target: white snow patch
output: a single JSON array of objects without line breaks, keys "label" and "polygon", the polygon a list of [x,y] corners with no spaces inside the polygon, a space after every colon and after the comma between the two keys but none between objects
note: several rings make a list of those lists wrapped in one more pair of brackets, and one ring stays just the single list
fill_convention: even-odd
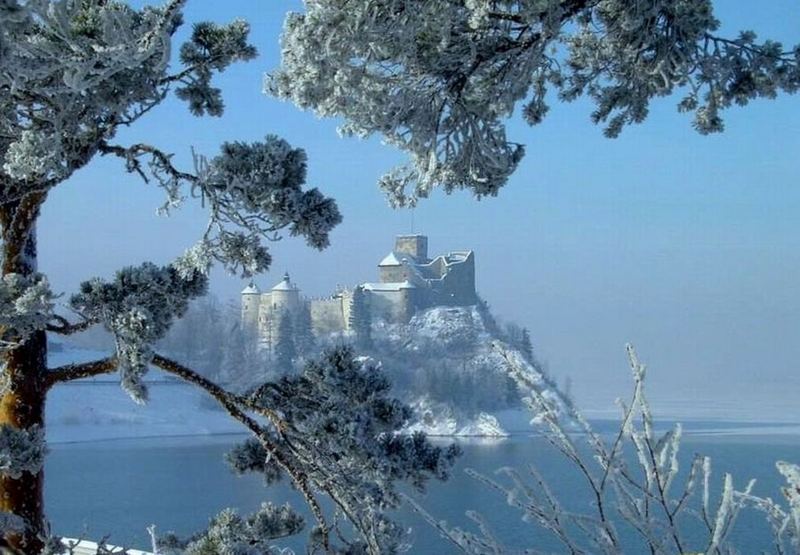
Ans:
[{"label": "white snow patch", "polygon": [[441,403],[434,403],[427,399],[421,399],[411,405],[415,416],[415,421],[404,429],[406,433],[423,432],[430,436],[477,437],[507,437],[511,435],[503,429],[496,417],[488,413],[482,412],[474,416],[459,415],[448,405]]}]

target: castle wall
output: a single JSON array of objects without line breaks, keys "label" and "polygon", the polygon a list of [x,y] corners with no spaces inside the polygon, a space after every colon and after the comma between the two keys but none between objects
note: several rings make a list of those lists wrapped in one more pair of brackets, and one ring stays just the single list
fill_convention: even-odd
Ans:
[{"label": "castle wall", "polygon": [[350,321],[352,309],[353,294],[353,290],[346,290],[341,293],[342,313],[343,315],[344,329],[349,330],[350,328]]},{"label": "castle wall", "polygon": [[284,311],[294,312],[298,309],[300,304],[299,299],[299,291],[295,289],[291,290],[277,290],[275,289],[270,293],[273,313],[274,311],[276,315]]},{"label": "castle wall", "polygon": [[345,309],[342,296],[337,296],[329,299],[315,299],[310,301],[310,309],[312,328],[315,334],[321,335],[340,332],[349,328],[349,306],[346,308],[347,316],[345,316]]},{"label": "castle wall", "polygon": [[274,344],[275,336],[277,329],[277,324],[273,321],[272,298],[271,293],[264,293],[260,294],[258,325],[258,334],[261,341],[267,348],[271,348],[271,344]]},{"label": "castle wall", "polygon": [[475,286],[475,264],[474,255],[471,251],[464,261],[456,264],[451,264],[448,271],[440,282],[436,285],[438,304],[447,305],[462,306],[474,304],[478,301]]},{"label": "castle wall", "polygon": [[383,266],[379,267],[380,279],[381,283],[397,283],[405,281],[408,279],[408,270],[405,265],[400,265],[396,266]]},{"label": "castle wall", "polygon": [[372,289],[368,291],[370,312],[373,321],[378,320],[382,320],[390,323],[395,322],[408,322],[415,311],[415,307],[409,303],[409,296],[408,292],[412,289],[384,290]]}]

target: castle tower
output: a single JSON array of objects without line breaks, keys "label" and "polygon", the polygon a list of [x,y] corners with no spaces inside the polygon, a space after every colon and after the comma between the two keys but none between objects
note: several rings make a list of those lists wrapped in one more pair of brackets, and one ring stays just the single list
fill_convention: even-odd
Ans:
[{"label": "castle tower", "polygon": [[415,313],[418,302],[417,296],[418,292],[415,286],[406,280],[399,288],[400,301],[397,315],[400,321],[404,323],[409,322]]},{"label": "castle tower", "polygon": [[407,254],[414,258],[415,262],[420,263],[424,263],[428,262],[428,238],[424,235],[417,234],[413,235],[402,235],[396,236],[396,239],[394,252],[401,254]]},{"label": "castle tower", "polygon": [[284,311],[295,312],[300,305],[299,289],[291,282],[288,271],[279,283],[274,286],[271,290],[272,314],[276,317]]},{"label": "castle tower", "polygon": [[241,314],[243,328],[251,332],[256,332],[258,328],[259,316],[259,309],[261,293],[257,286],[252,281],[247,287],[242,290],[241,295],[242,316]]}]

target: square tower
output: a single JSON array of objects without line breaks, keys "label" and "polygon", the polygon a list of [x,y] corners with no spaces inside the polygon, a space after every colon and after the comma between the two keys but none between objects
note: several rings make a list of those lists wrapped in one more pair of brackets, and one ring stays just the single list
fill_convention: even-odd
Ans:
[{"label": "square tower", "polygon": [[396,237],[395,252],[409,255],[413,257],[417,263],[424,263],[428,261],[428,240],[427,236],[421,235],[400,235]]}]

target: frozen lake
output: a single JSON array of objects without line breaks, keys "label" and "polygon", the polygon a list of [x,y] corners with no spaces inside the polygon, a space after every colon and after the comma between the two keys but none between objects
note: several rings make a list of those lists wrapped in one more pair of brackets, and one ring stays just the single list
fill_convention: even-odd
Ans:
[{"label": "frozen lake", "polygon": [[[46,492],[48,509],[55,532],[74,537],[83,533],[88,537],[110,536],[113,543],[142,548],[148,547],[146,527],[154,522],[160,531],[172,530],[187,535],[201,528],[209,518],[223,508],[233,506],[244,512],[256,509],[264,499],[281,503],[295,497],[286,485],[266,489],[258,476],[236,477],[230,473],[222,459],[224,453],[237,439],[231,436],[210,437],[144,438],[53,445],[47,464]],[[434,484],[419,502],[436,517],[463,526],[469,525],[463,511],[476,508],[488,517],[499,537],[505,538],[511,547],[530,546],[533,541],[531,528],[520,521],[518,513],[506,506],[503,499],[465,475],[462,470],[467,466],[488,473],[501,466],[523,467],[533,461],[551,479],[556,492],[568,500],[584,500],[577,477],[566,470],[563,461],[540,437],[516,436],[506,440],[461,442],[465,452],[450,482]],[[790,433],[766,436],[748,434],[747,428],[718,426],[719,433],[687,434],[682,450],[684,461],[698,451],[713,457],[715,484],[719,485],[723,471],[733,472],[739,486],[749,477],[758,479],[756,493],[778,497],[781,482],[773,464],[776,459],[800,461],[800,438]],[[406,509],[398,515],[410,530],[415,544],[410,553],[431,555],[456,552],[420,518]],[[746,513],[741,516],[735,537],[742,552],[753,553],[769,545],[765,527],[759,517]],[[536,543],[540,549],[558,549],[558,544]],[[709,423],[697,423],[688,427],[709,430]],[[299,544],[286,544],[297,549]]]},{"label": "frozen lake", "polygon": [[[186,536],[204,527],[209,518],[227,506],[236,507],[243,513],[254,510],[265,500],[281,503],[291,499],[297,508],[304,507],[285,484],[266,489],[258,476],[235,477],[223,462],[223,455],[236,441],[241,428],[223,412],[209,409],[211,404],[196,391],[153,371],[148,377],[161,383],[151,386],[151,402],[146,406],[136,406],[122,391],[112,375],[91,383],[82,382],[54,389],[47,406],[48,439],[51,451],[47,461],[46,488],[48,512],[55,532],[65,536],[94,538],[108,536],[113,544],[149,548],[146,527],[154,523],[162,533],[171,530]],[[696,452],[713,457],[713,485],[719,486],[724,472],[732,472],[739,487],[749,478],[757,478],[755,493],[780,498],[781,479],[774,467],[775,460],[800,461],[800,418],[795,407],[774,407],[768,403],[725,403],[718,400],[701,403],[653,403],[662,423],[677,419],[684,422],[685,436],[681,452],[683,469]],[[467,466],[489,474],[503,465],[523,469],[532,462],[550,479],[556,493],[580,510],[586,495],[580,481],[541,437],[529,437],[527,419],[518,414],[513,418],[500,418],[515,435],[505,440],[460,440],[464,453],[449,483],[433,483],[428,493],[418,501],[437,518],[472,530],[463,512],[472,508],[486,515],[498,536],[507,540],[510,548],[531,547],[534,540],[531,527],[520,521],[519,513],[505,505],[505,499],[463,474]],[[438,555],[456,552],[415,513],[403,508],[398,516],[410,530],[414,546],[409,553]],[[770,544],[762,518],[746,512],[740,518],[735,536],[741,552],[754,554]],[[597,409],[587,411],[601,431],[612,431],[616,425],[609,406],[596,402]],[[89,351],[71,351],[53,355],[58,364],[103,356]],[[559,544],[546,542],[541,534],[536,536],[537,548],[559,552]],[[286,544],[302,554],[301,543]]]}]

